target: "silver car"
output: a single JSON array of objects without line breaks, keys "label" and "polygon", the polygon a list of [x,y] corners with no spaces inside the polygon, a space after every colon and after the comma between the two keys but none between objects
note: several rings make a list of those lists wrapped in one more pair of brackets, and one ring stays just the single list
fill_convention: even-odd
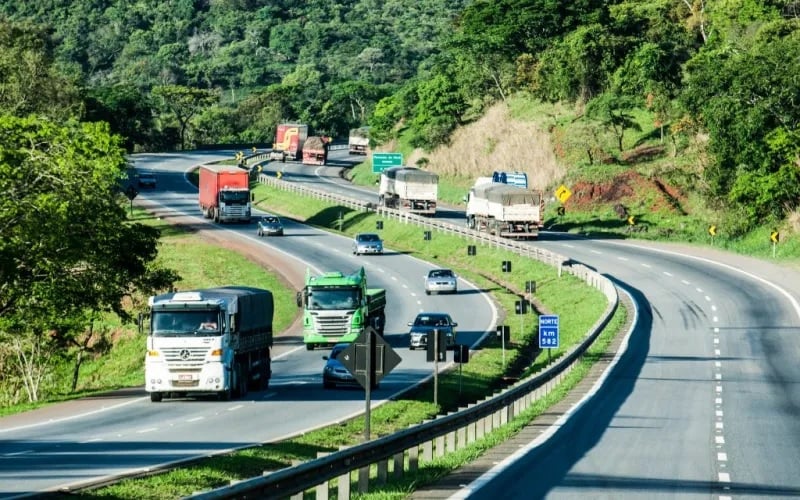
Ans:
[{"label": "silver car", "polygon": [[441,293],[457,293],[457,276],[451,269],[432,269],[425,278],[425,292],[427,295]]},{"label": "silver car", "polygon": [[383,254],[383,242],[379,235],[375,233],[357,233],[354,238],[352,250],[354,255],[367,254]]},{"label": "silver car", "polygon": [[284,233],[284,229],[282,223],[278,217],[273,215],[264,215],[258,222],[258,226],[257,233],[259,237],[266,235],[271,235],[282,236]]}]

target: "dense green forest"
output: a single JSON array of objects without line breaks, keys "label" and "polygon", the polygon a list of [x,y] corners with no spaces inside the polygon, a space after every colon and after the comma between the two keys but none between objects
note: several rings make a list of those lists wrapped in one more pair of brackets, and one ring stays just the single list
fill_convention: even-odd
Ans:
[{"label": "dense green forest", "polygon": [[[691,139],[703,138],[704,150],[684,167],[692,172],[693,188],[709,206],[731,213],[728,233],[741,236],[759,225],[778,223],[797,212],[800,201],[800,2],[741,0],[425,0],[141,0],[134,2],[115,0],[0,0],[0,189],[6,193],[0,207],[0,334],[27,332],[30,344],[16,346],[16,357],[0,357],[0,374],[6,372],[1,363],[55,342],[66,349],[90,349],[84,333],[102,311],[124,313],[119,301],[168,285],[176,276],[151,266],[158,234],[126,222],[115,183],[125,172],[124,153],[192,148],[205,144],[270,144],[277,124],[291,119],[309,123],[316,133],[344,137],[353,126],[369,125],[378,144],[401,137],[426,152],[449,142],[455,130],[478,119],[489,107],[519,96],[578,109],[577,118],[616,136],[615,147],[586,144],[588,160],[625,165],[624,138],[639,126],[635,116],[648,115],[659,141],[670,144],[676,157]],[[28,398],[34,399],[38,372],[28,368],[25,381]],[[63,290],[77,290],[92,289],[79,301],[65,302]],[[104,224],[94,224],[98,214],[104,214]],[[43,335],[55,323],[59,332]]]}]

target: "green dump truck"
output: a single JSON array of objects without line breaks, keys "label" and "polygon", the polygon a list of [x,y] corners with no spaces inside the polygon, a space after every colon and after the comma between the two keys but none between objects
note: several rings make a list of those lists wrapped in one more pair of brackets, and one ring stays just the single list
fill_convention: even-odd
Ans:
[{"label": "green dump truck", "polygon": [[297,306],[303,308],[303,338],[307,349],[312,350],[317,347],[329,347],[337,343],[354,341],[367,327],[372,326],[379,334],[383,335],[385,320],[386,294],[384,289],[367,288],[366,270],[362,267],[352,274],[344,274],[340,272],[329,272],[319,275],[313,275],[307,269],[305,286],[297,295]]}]

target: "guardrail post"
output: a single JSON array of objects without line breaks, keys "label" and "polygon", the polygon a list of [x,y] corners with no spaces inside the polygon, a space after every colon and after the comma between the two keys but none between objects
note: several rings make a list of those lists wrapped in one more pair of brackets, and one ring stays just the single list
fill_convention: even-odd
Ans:
[{"label": "guardrail post", "polygon": [[409,460],[409,472],[411,473],[415,472],[418,468],[419,462],[419,446],[415,445],[408,450]]},{"label": "guardrail post", "polygon": [[433,441],[429,440],[422,443],[422,462],[431,462],[433,458]]},{"label": "guardrail post", "polygon": [[401,452],[394,455],[393,470],[393,478],[399,478],[403,476],[404,466],[404,454],[405,453]]},{"label": "guardrail post", "polygon": [[476,430],[477,426],[476,422],[471,422],[467,427],[467,443],[470,444],[476,441]]},{"label": "guardrail post", "polygon": [[[328,500],[329,496],[329,483],[330,482],[326,481],[316,486],[316,500]],[[328,452],[317,452],[317,458],[325,457],[331,454]]]},{"label": "guardrail post", "polygon": [[462,449],[467,446],[466,435],[466,427],[461,427],[457,430],[456,443],[456,449]]},{"label": "guardrail post", "polygon": [[446,448],[447,452],[452,452],[456,450],[456,431],[455,431],[448,433],[446,437]]},{"label": "guardrail post", "polygon": [[388,460],[382,460],[377,463],[377,484],[381,485],[386,484],[388,477],[388,465],[389,461]]},{"label": "guardrail post", "polygon": [[337,492],[337,498],[340,500],[350,500],[351,480],[351,473],[349,470],[347,473],[343,474],[338,477]]},{"label": "guardrail post", "polygon": [[369,486],[369,482],[370,466],[367,466],[359,468],[358,473],[358,480],[357,491],[363,494],[368,492]]},{"label": "guardrail post", "polygon": [[436,457],[441,457],[445,455],[445,436],[439,436],[436,438],[435,449]]}]

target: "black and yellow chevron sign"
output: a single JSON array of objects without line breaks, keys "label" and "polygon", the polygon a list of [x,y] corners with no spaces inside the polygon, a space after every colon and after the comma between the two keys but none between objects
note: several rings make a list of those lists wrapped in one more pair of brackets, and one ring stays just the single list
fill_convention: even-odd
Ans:
[{"label": "black and yellow chevron sign", "polygon": [[715,236],[717,233],[717,226],[715,225],[711,225],[708,229],[708,231],[711,236]]},{"label": "black and yellow chevron sign", "polygon": [[632,215],[628,217],[627,221],[629,225],[635,225],[636,221],[635,220],[635,216]]},{"label": "black and yellow chevron sign", "polygon": [[780,233],[777,231],[772,231],[770,235],[770,240],[775,244],[777,244],[779,242],[780,238]]}]

